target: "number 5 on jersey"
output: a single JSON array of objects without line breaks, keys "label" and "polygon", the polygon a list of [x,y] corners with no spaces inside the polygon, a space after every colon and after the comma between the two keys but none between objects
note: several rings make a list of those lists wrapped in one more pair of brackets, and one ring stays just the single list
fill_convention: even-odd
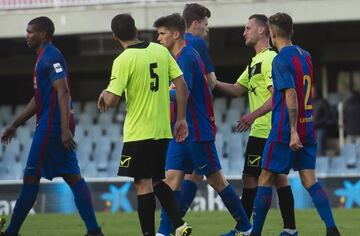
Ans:
[{"label": "number 5 on jersey", "polygon": [[150,78],[151,76],[150,83],[150,90],[154,92],[158,91],[159,87],[159,78],[158,73],[157,75],[154,71],[155,68],[157,68],[157,63],[151,63],[150,66]]}]

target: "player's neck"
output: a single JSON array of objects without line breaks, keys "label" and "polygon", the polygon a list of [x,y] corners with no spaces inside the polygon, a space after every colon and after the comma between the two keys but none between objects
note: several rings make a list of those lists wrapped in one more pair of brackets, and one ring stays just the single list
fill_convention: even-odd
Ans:
[{"label": "player's neck", "polygon": [[264,50],[265,49],[270,47],[269,41],[264,39],[265,40],[260,40],[255,44],[254,48],[256,52],[256,54],[257,54]]},{"label": "player's neck", "polygon": [[135,39],[128,41],[121,41],[120,39],[120,42],[124,49],[125,49],[130,46],[137,44],[141,42],[140,40],[136,38],[137,39]]},{"label": "player's neck", "polygon": [[176,57],[185,46],[185,40],[183,39],[176,41],[174,45],[171,49],[172,50],[170,50],[173,56]]},{"label": "player's neck", "polygon": [[276,46],[279,52],[280,51],[281,51],[282,48],[293,45],[291,40],[289,39],[278,39],[277,44],[276,42]]},{"label": "player's neck", "polygon": [[36,53],[39,54],[42,49],[49,43],[52,41],[47,40],[41,43],[40,44],[36,49]]}]

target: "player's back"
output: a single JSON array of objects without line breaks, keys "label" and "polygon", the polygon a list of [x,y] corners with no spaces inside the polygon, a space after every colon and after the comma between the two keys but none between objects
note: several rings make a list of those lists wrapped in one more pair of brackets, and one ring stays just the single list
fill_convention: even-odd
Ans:
[{"label": "player's back", "polygon": [[185,46],[175,58],[184,75],[189,91],[186,118],[189,129],[189,135],[185,142],[204,141],[210,141],[214,140],[216,131],[214,113],[212,103],[212,93],[207,83],[203,63],[200,56],[194,48],[187,46]]},{"label": "player's back", "polygon": [[285,98],[285,89],[292,88],[296,89],[298,104],[298,116],[297,129],[301,143],[314,143],[315,139],[313,119],[313,109],[311,97],[311,89],[313,77],[313,68],[310,54],[298,46],[288,46],[281,49],[279,53],[273,60],[273,72],[272,70],[274,89],[272,123],[272,130],[269,138],[273,141],[284,142],[288,143],[290,140],[290,127],[287,108]]},{"label": "player's back", "polygon": [[169,80],[178,77],[182,73],[174,75],[169,58],[173,60],[171,55],[167,49],[159,44],[144,42],[128,47],[113,63],[119,65],[114,70],[114,66],[112,74],[117,74],[119,78],[120,83],[127,83],[121,85],[125,90],[127,113],[124,126],[124,141],[135,141],[149,139],[172,138],[170,126],[169,96],[168,91]]},{"label": "player's back", "polygon": [[[35,96],[37,120],[37,130],[53,133],[61,133],[61,119],[57,93],[53,88],[53,82],[59,79],[65,79],[67,82],[68,76],[68,72],[65,60],[61,52],[52,44],[49,43],[43,47],[40,52],[35,67],[33,80]],[[70,128],[74,129],[74,115],[72,111],[70,114]]]}]

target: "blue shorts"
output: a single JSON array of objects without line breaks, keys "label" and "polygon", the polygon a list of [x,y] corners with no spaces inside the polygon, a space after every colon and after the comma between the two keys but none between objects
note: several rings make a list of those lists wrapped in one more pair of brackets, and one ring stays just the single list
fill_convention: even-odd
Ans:
[{"label": "blue shorts", "polygon": [[35,131],[31,147],[24,172],[24,176],[34,176],[43,177],[50,180],[62,174],[80,174],[80,170],[77,159],[76,155],[75,150],[66,151],[64,147],[60,135],[48,134],[47,132]]},{"label": "blue shorts", "polygon": [[169,143],[166,160],[166,170],[179,170],[189,174],[195,170],[196,175],[203,175],[207,176],[220,170],[221,170],[221,165],[217,153],[214,141],[197,142],[183,143],[178,143],[174,140],[171,140]]},{"label": "blue shorts", "polygon": [[304,146],[303,148],[296,152],[290,149],[289,144],[270,141],[268,140],[266,143],[263,154],[262,169],[281,174],[288,174],[292,167],[295,171],[307,169],[315,169],[316,163],[316,157],[317,145],[316,143],[310,144],[303,144]]}]

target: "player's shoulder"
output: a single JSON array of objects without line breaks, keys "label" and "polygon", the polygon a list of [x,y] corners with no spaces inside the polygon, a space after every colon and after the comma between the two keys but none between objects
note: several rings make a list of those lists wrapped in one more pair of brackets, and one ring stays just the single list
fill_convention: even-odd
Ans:
[{"label": "player's shoulder", "polygon": [[204,38],[199,36],[198,36],[188,33],[185,34],[185,39],[188,43],[189,45],[200,46],[206,46],[207,44]]},{"label": "player's shoulder", "polygon": [[44,51],[44,56],[48,59],[63,59],[63,55],[60,50],[51,43],[49,43],[49,44],[45,46]]}]

